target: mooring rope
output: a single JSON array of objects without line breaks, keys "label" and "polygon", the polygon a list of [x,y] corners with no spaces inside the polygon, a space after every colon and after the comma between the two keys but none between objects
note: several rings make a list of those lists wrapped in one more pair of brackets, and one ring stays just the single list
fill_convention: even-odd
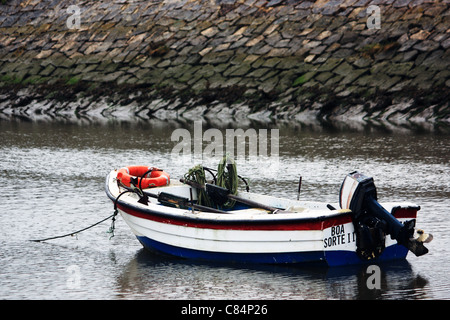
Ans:
[{"label": "mooring rope", "polygon": [[28,241],[37,242],[41,242],[54,239],[61,238],[69,236],[72,236],[91,228],[105,221],[114,217],[115,217],[116,213],[115,213],[104,219],[95,223],[94,224],[80,230],[66,234],[52,237],[47,238],[43,239],[36,239],[30,240]]},{"label": "mooring rope", "polygon": [[134,192],[134,190],[127,190],[123,192],[115,199],[114,204],[114,213],[108,217],[101,220],[89,226],[77,231],[62,235],[47,238],[43,239],[36,239],[30,240],[28,241],[37,242],[42,242],[44,241],[56,239],[75,235],[91,228],[107,220],[112,218],[112,221],[111,226],[107,232],[108,233],[112,234],[110,238],[114,237],[115,223],[115,218],[118,213],[117,204],[119,198],[124,194],[128,192]]}]

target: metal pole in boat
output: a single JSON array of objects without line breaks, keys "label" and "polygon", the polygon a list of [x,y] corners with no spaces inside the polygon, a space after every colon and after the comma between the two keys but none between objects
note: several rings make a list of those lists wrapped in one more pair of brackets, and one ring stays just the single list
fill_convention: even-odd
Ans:
[{"label": "metal pole in boat", "polygon": [[299,200],[301,188],[302,178],[302,176],[300,176],[299,180],[298,189],[297,200]]}]

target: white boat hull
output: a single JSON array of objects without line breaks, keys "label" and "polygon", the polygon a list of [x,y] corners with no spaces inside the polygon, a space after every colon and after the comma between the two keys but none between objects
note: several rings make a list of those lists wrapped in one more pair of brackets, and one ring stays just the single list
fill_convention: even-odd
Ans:
[{"label": "white boat hull", "polygon": [[[325,263],[331,266],[354,264],[364,262],[357,254],[356,236],[349,210],[329,210],[324,203],[296,201],[247,193],[240,194],[240,196],[259,201],[263,197],[273,205],[294,208],[298,212],[272,214],[260,209],[241,209],[222,214],[163,206],[155,199],[146,205],[138,202],[138,197],[133,193],[127,193],[116,202],[118,210],[137,238],[147,249],[185,258],[216,261],[263,263],[299,263],[314,262]],[[387,235],[384,252],[376,260],[404,259],[408,252],[407,248],[398,244]],[[415,219],[418,207],[412,204],[405,203],[401,204],[385,204],[385,208],[391,210],[395,207],[395,214],[399,221]],[[150,190],[153,194],[162,191],[185,196],[189,193],[189,186],[177,184]],[[122,191],[115,181],[115,174],[114,170],[107,178],[106,185],[107,194],[114,201]]]}]

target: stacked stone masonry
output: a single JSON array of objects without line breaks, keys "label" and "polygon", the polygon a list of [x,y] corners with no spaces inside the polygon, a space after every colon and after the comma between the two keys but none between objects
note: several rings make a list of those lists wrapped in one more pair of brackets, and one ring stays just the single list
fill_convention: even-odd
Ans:
[{"label": "stacked stone masonry", "polygon": [[[144,92],[147,99],[139,100],[139,111],[146,107],[148,117],[155,110],[155,98],[173,102],[160,104],[186,112],[200,102],[205,106],[199,111],[206,114],[219,104],[246,106],[249,113],[262,112],[274,117],[292,118],[307,110],[314,111],[317,116],[347,114],[359,110],[372,117],[388,117],[389,113],[415,115],[434,120],[449,121],[448,103],[450,84],[450,1],[410,0],[332,0],[328,1],[262,0],[103,0],[96,1],[44,0],[3,0],[0,5],[0,108],[22,107],[28,103],[18,101],[21,92],[39,100],[39,90],[48,94],[49,86],[72,88],[83,83],[86,88],[112,88],[121,93],[125,90],[130,100]],[[374,12],[367,9],[372,5],[380,9],[380,28],[370,28]],[[117,103],[109,93],[110,109]],[[75,5],[79,12],[71,11],[70,5]],[[74,90],[78,97],[83,94]]]}]

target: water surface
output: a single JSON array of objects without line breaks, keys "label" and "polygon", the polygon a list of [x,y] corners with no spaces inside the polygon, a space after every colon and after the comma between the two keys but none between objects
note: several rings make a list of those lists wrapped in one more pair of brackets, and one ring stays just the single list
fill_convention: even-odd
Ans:
[{"label": "water surface", "polygon": [[[205,123],[203,128],[279,129],[279,167],[275,175],[267,174],[270,163],[238,162],[238,172],[249,179],[251,191],[296,199],[298,178],[302,176],[301,199],[337,202],[340,185],[347,172],[358,170],[374,177],[380,201],[411,201],[421,205],[417,225],[434,234],[434,241],[427,245],[431,253],[418,258],[410,254],[406,261],[381,265],[382,278],[380,291],[368,289],[366,267],[320,268],[284,266],[234,265],[201,263],[153,255],[143,250],[122,219],[117,219],[114,237],[109,234],[110,220],[75,236],[38,243],[27,241],[66,234],[91,225],[113,213],[113,205],[104,193],[105,177],[111,169],[134,164],[156,165],[169,172],[173,179],[181,178],[191,163],[177,163],[170,155],[175,144],[171,139],[171,133],[177,128],[193,129],[193,122],[132,121],[74,122],[55,121],[51,122],[0,120],[0,181],[1,185],[0,220],[0,299],[315,299],[450,299],[449,233],[448,210],[450,203],[450,140],[448,134],[429,133],[368,127],[361,130],[311,127],[287,123]],[[217,162],[204,158],[207,165],[217,167]]]}]

